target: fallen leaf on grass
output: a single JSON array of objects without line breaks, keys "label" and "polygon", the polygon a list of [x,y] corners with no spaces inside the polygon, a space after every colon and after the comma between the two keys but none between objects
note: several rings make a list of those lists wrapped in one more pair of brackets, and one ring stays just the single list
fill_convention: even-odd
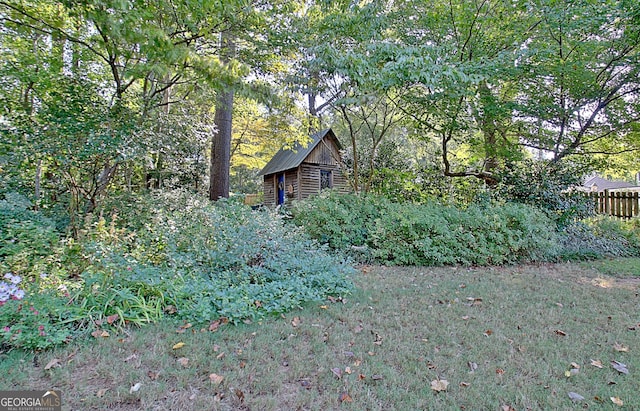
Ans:
[{"label": "fallen leaf on grass", "polygon": [[496,374],[499,375],[503,375],[505,372],[505,370],[500,368],[497,368],[496,370]]},{"label": "fallen leaf on grass", "polygon": [[603,367],[602,361],[598,360],[591,359],[590,365],[591,365],[598,368],[602,369]]},{"label": "fallen leaf on grass", "polygon": [[347,392],[342,392],[339,396],[338,400],[340,403],[347,402],[352,402],[353,400]]},{"label": "fallen leaf on grass", "polygon": [[240,402],[243,403],[245,398],[244,392],[241,390],[236,388],[235,393]]},{"label": "fallen leaf on grass", "polygon": [[568,395],[572,401],[583,401],[585,398],[579,394],[578,394],[574,392],[568,392]]},{"label": "fallen leaf on grass", "polygon": [[100,338],[107,338],[111,335],[105,330],[97,329],[91,333],[92,336],[97,339]]},{"label": "fallen leaf on grass", "polygon": [[342,370],[339,368],[331,368],[332,373],[339,379],[341,379],[342,375]]},{"label": "fallen leaf on grass", "polygon": [[110,325],[119,320],[119,316],[118,314],[114,314],[109,316],[106,319],[108,324],[110,324]]},{"label": "fallen leaf on grass", "polygon": [[437,392],[439,392],[446,391],[449,384],[448,380],[443,380],[439,379],[437,380],[433,380],[430,385],[431,389]]},{"label": "fallen leaf on grass", "polygon": [[470,383],[466,382],[460,382],[459,385],[461,387],[469,387],[470,385]]},{"label": "fallen leaf on grass", "polygon": [[186,367],[188,365],[189,361],[190,360],[186,357],[182,357],[177,359],[177,362],[184,367]]},{"label": "fallen leaf on grass", "polygon": [[615,342],[613,346],[614,350],[620,352],[627,352],[629,351],[629,347],[623,344]]},{"label": "fallen leaf on grass", "polygon": [[352,372],[351,368],[347,366],[344,371],[345,373],[349,374],[353,373]]},{"label": "fallen leaf on grass", "polygon": [[150,370],[150,371],[147,372],[147,376],[152,380],[157,380],[160,373],[159,372],[155,372]]},{"label": "fallen leaf on grass", "polygon": [[137,356],[135,353],[129,356],[125,359],[124,358],[124,362],[129,362],[137,358]]},{"label": "fallen leaf on grass", "polygon": [[216,385],[220,385],[224,379],[224,377],[220,375],[213,373],[209,375],[209,378],[212,383]]},{"label": "fallen leaf on grass", "polygon": [[378,374],[375,374],[371,376],[371,379],[375,381],[382,380],[384,377],[383,376]]},{"label": "fallen leaf on grass", "polygon": [[53,358],[44,368],[44,370],[48,370],[54,367],[60,367],[62,362],[60,359],[56,358]]},{"label": "fallen leaf on grass", "polygon": [[171,349],[175,350],[179,349],[185,346],[186,344],[183,342],[179,342],[177,343],[171,347],[173,348]]},{"label": "fallen leaf on grass", "polygon": [[623,406],[624,403],[623,402],[619,397],[610,397],[610,400],[615,404],[619,406]]},{"label": "fallen leaf on grass", "polygon": [[192,327],[192,324],[190,323],[186,323],[182,325],[177,328],[176,333],[183,333],[188,329]]},{"label": "fallen leaf on grass", "polygon": [[628,374],[629,372],[626,365],[617,361],[613,360],[615,361],[611,361],[611,364],[613,368],[619,372],[624,374]]},{"label": "fallen leaf on grass", "polygon": [[97,391],[96,395],[98,398],[102,398],[106,393],[109,389],[110,388],[102,388]]},{"label": "fallen leaf on grass", "polygon": [[486,335],[484,336],[488,337],[493,334],[493,331],[492,330],[488,330],[484,332],[483,335]]},{"label": "fallen leaf on grass", "polygon": [[515,409],[509,405],[504,405],[501,407],[501,411],[515,411]]},{"label": "fallen leaf on grass", "polygon": [[468,365],[470,369],[471,374],[472,373],[478,368],[478,364],[474,362],[468,362]]},{"label": "fallen leaf on grass", "polygon": [[563,336],[567,336],[567,333],[559,329],[554,331],[556,335]]},{"label": "fallen leaf on grass", "polygon": [[300,318],[296,316],[291,320],[291,324],[293,327],[297,327],[301,324],[301,320]]},{"label": "fallen leaf on grass", "polygon": [[135,392],[139,391],[142,385],[141,383],[137,383],[131,387],[130,390],[130,394]]}]

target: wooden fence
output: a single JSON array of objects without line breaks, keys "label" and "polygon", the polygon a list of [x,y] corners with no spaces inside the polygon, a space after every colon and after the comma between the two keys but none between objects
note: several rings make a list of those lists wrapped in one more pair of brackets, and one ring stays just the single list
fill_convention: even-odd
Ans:
[{"label": "wooden fence", "polygon": [[605,190],[604,192],[594,193],[588,193],[589,197],[593,198],[595,203],[595,213],[613,216],[621,218],[629,218],[638,217],[640,214],[639,192],[612,192]]}]

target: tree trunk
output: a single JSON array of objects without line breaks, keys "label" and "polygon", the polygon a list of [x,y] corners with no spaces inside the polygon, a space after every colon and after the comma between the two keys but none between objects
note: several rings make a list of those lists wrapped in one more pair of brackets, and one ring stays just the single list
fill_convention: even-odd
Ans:
[{"label": "tree trunk", "polygon": [[[229,192],[230,163],[231,151],[232,123],[232,116],[234,93],[232,87],[228,86],[226,90],[221,90],[218,94],[216,102],[214,121],[218,129],[212,138],[211,153],[209,195],[209,200],[216,201],[221,198],[229,198]],[[228,62],[235,52],[235,45],[230,32],[226,31],[221,35],[222,55],[223,61]]]}]

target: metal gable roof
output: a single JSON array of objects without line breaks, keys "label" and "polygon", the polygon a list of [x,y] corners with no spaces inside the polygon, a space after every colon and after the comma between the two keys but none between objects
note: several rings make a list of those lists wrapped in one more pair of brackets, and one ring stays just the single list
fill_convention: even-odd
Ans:
[{"label": "metal gable roof", "polygon": [[299,144],[297,144],[291,149],[282,148],[265,166],[258,175],[268,175],[281,172],[295,168],[297,168],[321,141],[327,136],[331,136],[340,149],[341,147],[331,128],[316,133],[311,136],[312,141],[305,147]]}]

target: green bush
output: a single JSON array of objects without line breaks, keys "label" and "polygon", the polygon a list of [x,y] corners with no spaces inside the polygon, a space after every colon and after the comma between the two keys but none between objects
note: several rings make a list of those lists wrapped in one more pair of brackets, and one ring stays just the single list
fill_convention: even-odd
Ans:
[{"label": "green bush", "polygon": [[30,276],[37,266],[41,264],[41,260],[49,256],[57,245],[59,240],[59,235],[55,228],[55,223],[38,212],[31,210],[32,205],[25,196],[15,193],[7,193],[0,202],[0,268],[3,272],[10,271],[25,277]]},{"label": "green bush", "polygon": [[374,260],[380,263],[407,265],[435,265],[452,264],[475,265],[499,264],[551,259],[555,255],[557,243],[556,234],[552,223],[544,214],[533,207],[519,204],[473,205],[464,209],[433,203],[424,204],[404,203],[394,203],[379,197],[363,197],[326,193],[296,205],[292,210],[294,222],[303,227],[315,238],[328,244],[333,248],[353,254],[353,247],[366,246]]},{"label": "green bush", "polygon": [[108,221],[100,218],[85,234],[84,254],[89,257],[89,265],[82,275],[83,286],[76,294],[76,317],[106,318],[117,314],[120,320],[131,323],[155,322],[169,305],[176,307],[179,316],[193,322],[206,322],[223,316],[234,322],[284,312],[312,300],[320,300],[329,295],[341,295],[351,292],[352,286],[347,277],[354,270],[328,254],[325,249],[299,229],[284,224],[280,215],[267,211],[253,211],[248,207],[232,201],[219,201],[213,206],[209,201],[180,192],[154,194],[153,201],[128,199],[129,203],[152,203],[153,207],[143,207],[140,214],[134,215],[122,213]]},{"label": "green bush", "polygon": [[640,219],[624,220],[606,216],[598,216],[575,223],[563,229],[560,237],[562,246],[561,259],[571,260],[599,259],[609,257],[627,257],[640,256]]}]

